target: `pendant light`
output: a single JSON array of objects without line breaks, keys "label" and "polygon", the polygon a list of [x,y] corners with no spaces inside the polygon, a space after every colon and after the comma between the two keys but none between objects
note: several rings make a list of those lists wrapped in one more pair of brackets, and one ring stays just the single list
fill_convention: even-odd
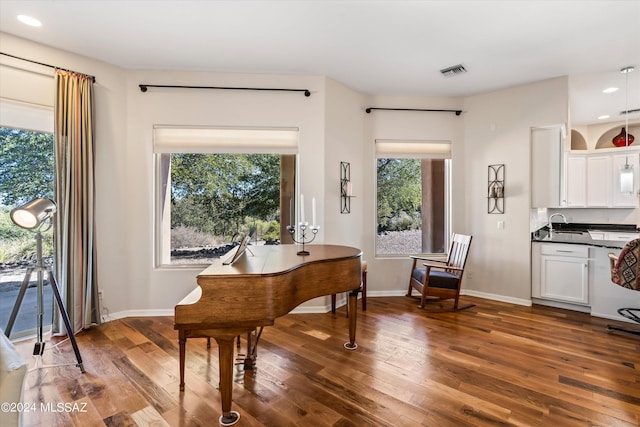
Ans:
[{"label": "pendant light", "polygon": [[[625,163],[620,170],[620,192],[624,194],[633,194],[634,190],[634,174],[633,165],[628,164],[628,157],[625,158]],[[620,72],[625,74],[625,89],[626,93],[625,110],[625,148],[628,148],[629,142],[628,115],[629,117],[628,108],[628,74],[634,70],[634,67],[630,66],[621,69]]]}]

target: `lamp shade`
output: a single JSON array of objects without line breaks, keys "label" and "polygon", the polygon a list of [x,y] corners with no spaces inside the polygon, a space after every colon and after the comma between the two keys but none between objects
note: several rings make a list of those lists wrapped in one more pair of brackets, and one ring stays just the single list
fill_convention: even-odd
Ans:
[{"label": "lamp shade", "polygon": [[634,173],[632,165],[624,164],[620,171],[620,192],[624,194],[633,194]]},{"label": "lamp shade", "polygon": [[10,216],[13,222],[18,226],[25,229],[35,229],[43,222],[51,217],[56,211],[56,206],[54,202],[47,198],[37,198],[21,206],[14,209],[10,212]]}]

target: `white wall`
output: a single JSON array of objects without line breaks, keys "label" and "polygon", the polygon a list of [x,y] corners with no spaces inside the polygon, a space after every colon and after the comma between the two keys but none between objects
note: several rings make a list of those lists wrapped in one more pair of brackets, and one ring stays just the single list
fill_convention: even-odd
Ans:
[{"label": "white wall", "polygon": [[[365,116],[365,134],[363,158],[364,171],[363,238],[363,248],[368,257],[368,293],[372,295],[406,295],[411,264],[408,257],[372,257],[375,252],[376,220],[376,172],[375,139],[436,140],[446,140],[452,142],[453,184],[454,191],[452,205],[452,229],[462,233],[464,214],[462,207],[464,200],[462,177],[464,173],[461,163],[463,153],[462,144],[463,117],[452,113],[375,110]],[[433,109],[461,109],[463,99],[426,97],[368,97],[366,107]]]},{"label": "white wall", "polygon": [[[138,260],[135,270],[130,273],[130,282],[135,284],[129,291],[136,310],[169,310],[196,286],[196,275],[203,269],[198,267],[172,268],[154,268],[154,231],[152,219],[154,215],[152,129],[154,124],[220,126],[279,127],[299,127],[300,148],[298,183],[309,204],[314,195],[318,200],[318,222],[323,225],[326,220],[323,205],[325,189],[324,103],[325,79],[321,77],[146,71],[130,71],[127,77],[127,117],[126,136],[127,146],[125,170],[130,179],[127,190],[127,205],[136,215],[131,217],[127,225],[128,251]],[[164,85],[300,88],[309,89],[312,95],[306,98],[301,92],[268,92],[149,88],[148,92],[142,93],[137,86],[142,83]],[[326,242],[324,226],[317,237],[316,242]],[[352,244],[357,245],[357,239]]]},{"label": "white wall", "polygon": [[[567,78],[560,78],[467,98],[391,97],[367,97],[323,76],[248,75],[192,72],[130,71],[2,34],[3,52],[96,75],[97,228],[99,285],[104,295],[104,306],[117,315],[172,313],[173,305],[195,286],[195,277],[199,269],[155,269],[153,261],[153,161],[151,153],[152,124],[185,124],[239,126],[292,126],[300,128],[299,184],[306,197],[319,199],[318,218],[322,228],[316,241],[360,247],[369,263],[369,295],[405,294],[409,267],[407,257],[375,259],[375,139],[435,139],[452,141],[453,173],[452,229],[474,235],[465,286],[466,292],[524,303],[530,299],[529,214],[529,127],[567,122]],[[154,89],[142,94],[138,87],[140,83],[219,86],[251,86],[309,88],[313,94],[308,98],[300,93],[288,93]],[[486,211],[487,165],[506,163],[505,215],[489,215]],[[350,161],[354,192],[350,214],[339,213],[339,161]],[[464,109],[464,114],[379,111],[365,114],[365,107]],[[14,85],[28,91],[19,82],[2,79],[0,89]],[[311,303],[323,309],[326,299]],[[497,220],[504,221],[505,229],[496,229]]]},{"label": "white wall", "polygon": [[[364,96],[334,80],[326,78],[325,129],[325,196],[324,207],[325,221],[323,225],[327,242],[340,245],[350,245],[362,248],[362,239],[363,229],[362,224],[364,187],[363,182],[364,174],[363,165],[364,123]],[[355,197],[351,199],[350,214],[341,214],[340,183],[340,162],[346,162],[350,163],[351,180]],[[362,255],[365,259],[370,256],[365,250]]]},{"label": "white wall", "polygon": [[[127,309],[136,303],[128,299],[128,291],[132,286],[130,272],[136,268],[136,258],[126,251],[127,243],[127,186],[128,178],[124,165],[126,142],[124,135],[126,115],[125,88],[125,71],[105,63],[27,41],[4,33],[0,33],[0,43],[3,52],[43,63],[57,66],[96,76],[95,93],[95,151],[97,160],[96,167],[96,203],[98,279],[104,294],[105,306],[117,311]],[[50,78],[50,91],[46,87],[46,77],[34,87],[33,78],[25,77],[34,72],[53,75],[53,69],[13,60],[0,54],[0,68],[2,72],[0,82],[0,94],[22,101],[53,106],[54,92],[54,80]]]},{"label": "white wall", "polygon": [[[530,302],[531,292],[530,261],[530,190],[531,186],[529,148],[530,128],[568,123],[568,79],[563,77],[466,98],[464,104],[464,189],[466,201],[463,206],[465,213],[465,229],[474,236],[465,275],[465,288],[468,293],[525,304]],[[492,164],[505,164],[505,214],[487,214],[487,197],[488,167]],[[504,223],[504,228],[498,229],[498,221]]]}]

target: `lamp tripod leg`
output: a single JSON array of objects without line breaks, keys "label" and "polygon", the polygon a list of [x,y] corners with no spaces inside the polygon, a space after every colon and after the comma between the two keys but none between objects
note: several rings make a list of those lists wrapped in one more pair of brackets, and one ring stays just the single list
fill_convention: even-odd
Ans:
[{"label": "lamp tripod leg", "polygon": [[37,270],[37,341],[34,346],[33,355],[36,356],[42,356],[44,352],[45,343],[43,337],[43,318],[44,314],[43,301],[44,297],[43,292],[43,272],[40,266]]},{"label": "lamp tripod leg", "polygon": [[6,327],[5,331],[5,335],[9,338],[16,319],[25,294],[30,281],[30,277],[34,267],[29,267],[26,272],[25,276],[20,289],[15,303],[11,314]]},{"label": "lamp tripod leg", "polygon": [[80,369],[83,374],[85,371],[79,349],[71,326],[69,317],[60,295],[57,283],[53,274],[50,270],[49,273],[49,278],[52,289],[59,309],[70,341],[72,345],[77,362],[77,365]]}]

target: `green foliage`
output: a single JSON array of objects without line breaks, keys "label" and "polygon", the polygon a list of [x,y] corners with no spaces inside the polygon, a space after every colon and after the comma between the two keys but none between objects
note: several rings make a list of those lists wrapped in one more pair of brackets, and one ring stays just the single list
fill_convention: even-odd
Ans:
[{"label": "green foliage", "polygon": [[53,146],[53,135],[45,133],[0,127],[0,204],[7,205],[20,205],[38,197],[44,197],[53,198],[54,165]]},{"label": "green foliage", "polygon": [[[37,197],[53,198],[54,165],[53,144],[53,134],[0,127],[0,262],[10,262],[34,258],[36,253],[36,245],[34,233],[16,226],[11,220],[9,214],[12,207],[19,206]],[[50,256],[53,252],[53,231],[49,230],[43,233],[43,256]]]},{"label": "green foliage", "polygon": [[270,220],[276,218],[279,213],[280,169],[280,155],[258,154],[171,154],[171,198],[172,208],[171,223],[172,229],[182,226],[190,228],[206,234],[231,237],[241,229],[246,217],[258,218],[262,220]]},{"label": "green foliage", "polygon": [[401,159],[383,158],[377,160],[377,219],[379,232],[415,229],[420,227],[421,204],[422,196],[421,173],[421,163],[419,159]]},{"label": "green foliage", "polygon": [[[20,228],[11,221],[9,214],[11,208],[6,206],[0,206],[0,262],[12,262],[27,259],[34,259],[36,254],[36,244],[34,232]],[[42,233],[43,237],[43,257],[51,256],[53,252],[53,231],[49,230]]]}]

